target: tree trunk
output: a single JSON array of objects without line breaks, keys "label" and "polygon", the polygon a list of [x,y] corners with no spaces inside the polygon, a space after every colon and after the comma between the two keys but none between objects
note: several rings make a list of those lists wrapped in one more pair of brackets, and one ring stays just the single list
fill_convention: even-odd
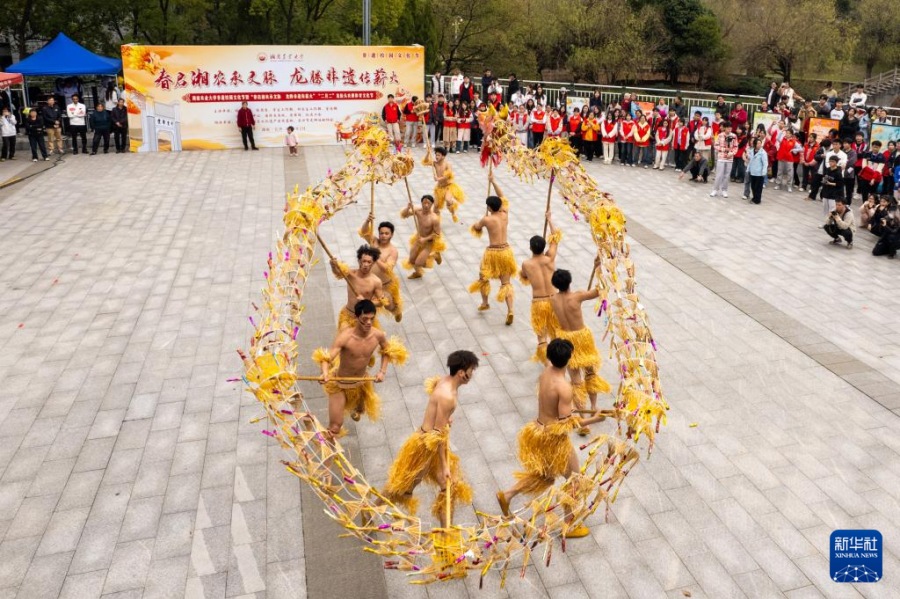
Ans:
[{"label": "tree trunk", "polygon": [[877,60],[873,57],[866,60],[865,65],[865,78],[867,79],[872,77],[874,68],[876,61]]}]

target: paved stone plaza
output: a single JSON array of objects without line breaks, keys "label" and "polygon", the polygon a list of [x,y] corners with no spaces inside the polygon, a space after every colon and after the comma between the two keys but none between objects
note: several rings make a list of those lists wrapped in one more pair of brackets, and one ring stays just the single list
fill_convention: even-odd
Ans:
[{"label": "paved stone plaza", "polygon": [[[675,181],[675,173],[592,164],[587,168],[627,213],[639,288],[659,345],[662,381],[672,407],[654,453],[631,473],[608,518],[593,516],[591,538],[569,541],[567,554],[555,550],[550,568],[538,562],[510,575],[505,591],[492,574],[479,592],[477,577],[428,588],[410,586],[399,572],[386,572],[322,514],[322,504],[279,464],[282,454],[251,420],[261,414],[250,395],[226,380],[241,372],[235,349],[247,344],[248,316],[262,284],[266,254],[279,231],[285,190],[317,180],[344,161],[340,148],[314,148],[293,159],[276,150],[76,157],[0,193],[0,598],[311,597],[694,597],[898,597],[900,589],[900,263],[871,257],[872,237],[862,231],[852,251],[828,245],[821,224],[821,205],[802,201],[802,195],[765,190],[761,207],[746,204],[734,186],[728,199],[707,197],[709,186]],[[463,388],[453,430],[454,446],[476,494],[475,508],[496,513],[495,490],[513,480],[516,431],[535,414],[534,385],[540,368],[527,360],[535,344],[528,322],[530,291],[516,284],[516,323],[505,328],[502,308],[477,313],[478,298],[467,293],[486,241],[470,237],[467,226],[482,214],[486,176],[472,153],[450,157],[469,199],[460,225],[444,222],[450,247],[443,264],[420,281],[403,281],[407,309],[402,324],[386,323],[413,351],[413,360],[382,383],[383,421],[351,424],[346,446],[371,483],[382,484],[392,457],[424,412],[423,379],[439,372],[452,349],[472,349],[484,360],[471,385]],[[828,577],[829,534],[835,529],[877,528],[885,536],[885,578],[877,584],[835,584]],[[328,344],[345,291],[322,263],[310,279],[303,352]],[[527,239],[539,232],[547,183],[522,184],[501,168],[498,177],[512,204],[510,240],[520,260],[527,256]],[[594,251],[586,226],[567,215],[556,199],[556,221],[567,232],[557,260],[584,287]],[[350,262],[369,203],[363,200],[321,228],[330,247]],[[412,225],[396,217],[407,197],[402,186],[377,189],[377,214],[398,224],[397,240],[404,253]],[[417,195],[432,191],[431,172],[419,167],[410,180]],[[316,384],[302,389],[320,415],[325,402]],[[473,521],[475,511],[466,508],[458,519]]]}]

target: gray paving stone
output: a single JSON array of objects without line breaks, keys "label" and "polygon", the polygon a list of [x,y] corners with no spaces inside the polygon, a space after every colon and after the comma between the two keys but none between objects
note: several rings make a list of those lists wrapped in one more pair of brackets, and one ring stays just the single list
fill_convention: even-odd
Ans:
[{"label": "gray paving stone", "polygon": [[77,546],[90,510],[86,506],[69,510],[55,512],[51,518],[35,555],[41,556],[59,553],[70,553],[70,560]]},{"label": "gray paving stone", "polygon": [[103,590],[104,594],[109,594],[132,589],[141,589],[144,585],[146,577],[150,567],[153,544],[152,540],[139,540],[130,542],[117,544],[112,561],[108,571]]},{"label": "gray paving stone", "polygon": [[67,568],[73,557],[73,551],[62,553],[55,553],[51,555],[36,556],[31,562],[20,587],[18,596],[23,598],[46,599],[55,599],[59,594],[65,580]]},{"label": "gray paving stone", "polygon": [[81,574],[71,574],[67,576],[59,595],[59,599],[94,599],[100,597],[107,573],[105,569]]}]

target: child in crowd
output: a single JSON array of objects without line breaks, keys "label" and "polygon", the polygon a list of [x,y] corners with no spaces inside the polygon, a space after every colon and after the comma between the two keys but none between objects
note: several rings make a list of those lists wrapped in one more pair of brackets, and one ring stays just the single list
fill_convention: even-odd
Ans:
[{"label": "child in crowd", "polygon": [[285,137],[285,144],[289,150],[289,155],[294,156],[298,156],[298,142],[296,136],[294,132],[294,127],[290,126],[287,129],[287,134]]}]

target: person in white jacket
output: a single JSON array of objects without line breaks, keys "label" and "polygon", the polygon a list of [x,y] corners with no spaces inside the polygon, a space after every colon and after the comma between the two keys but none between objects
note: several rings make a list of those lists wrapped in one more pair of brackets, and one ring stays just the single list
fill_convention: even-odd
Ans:
[{"label": "person in white jacket", "polygon": [[16,148],[16,128],[17,122],[15,116],[10,112],[9,108],[4,107],[0,116],[0,137],[2,137],[2,149],[0,149],[0,162],[7,160],[13,160]]},{"label": "person in white jacket", "polygon": [[73,154],[77,155],[79,153],[78,146],[78,137],[81,136],[82,146],[82,152],[86,155],[88,154],[87,145],[87,127],[86,123],[87,113],[86,106],[80,102],[79,94],[73,94],[71,103],[67,106],[67,115],[69,119],[69,129],[72,141],[73,149]]},{"label": "person in white jacket", "polygon": [[694,147],[695,151],[699,152],[703,158],[710,160],[713,132],[712,127],[710,126],[708,117],[702,117],[702,123],[697,129],[695,133],[695,142]]},{"label": "person in white jacket", "polygon": [[456,74],[451,77],[450,84],[450,92],[454,100],[459,99],[460,90],[465,78],[461,71],[457,70]]},{"label": "person in white jacket", "polygon": [[512,122],[515,133],[518,139],[526,148],[528,143],[529,120],[529,116],[524,104],[518,106],[517,110],[510,113],[509,120]]}]

